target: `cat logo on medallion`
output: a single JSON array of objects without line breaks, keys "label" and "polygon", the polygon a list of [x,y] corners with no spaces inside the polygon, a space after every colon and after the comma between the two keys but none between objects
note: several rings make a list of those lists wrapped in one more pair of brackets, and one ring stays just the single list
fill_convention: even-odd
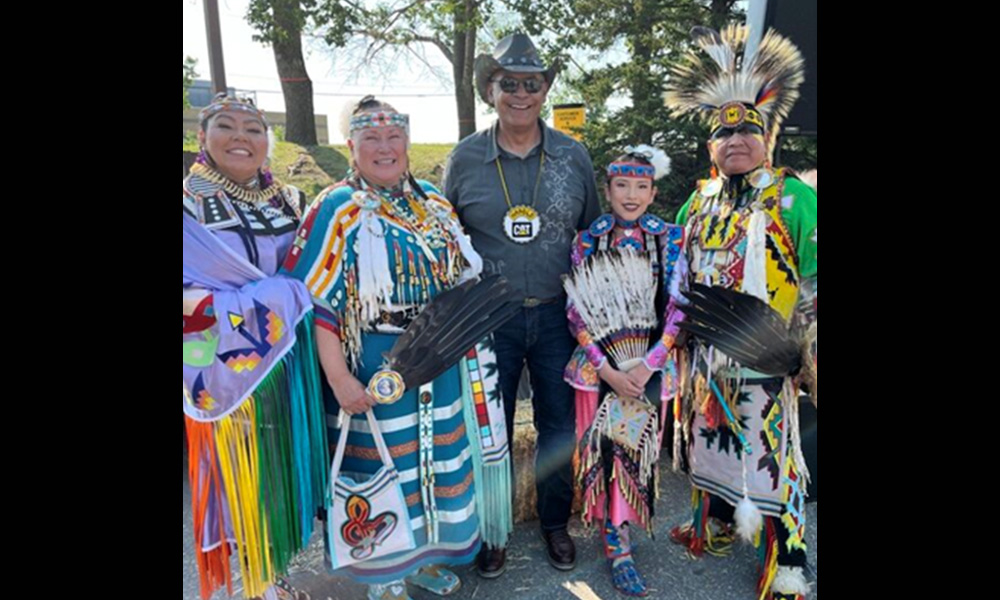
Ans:
[{"label": "cat logo on medallion", "polygon": [[532,207],[526,206],[515,206],[510,209],[505,216],[504,221],[504,229],[507,236],[513,241],[519,243],[527,243],[535,239],[540,231],[540,219],[538,213]]}]

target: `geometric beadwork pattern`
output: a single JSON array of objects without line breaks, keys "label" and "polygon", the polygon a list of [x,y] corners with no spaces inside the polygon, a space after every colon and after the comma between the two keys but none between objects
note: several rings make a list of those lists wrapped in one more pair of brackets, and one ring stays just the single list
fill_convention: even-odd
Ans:
[{"label": "geometric beadwork pattern", "polygon": [[787,460],[785,471],[782,477],[783,492],[782,496],[785,508],[780,520],[790,534],[787,543],[787,551],[806,550],[806,545],[804,540],[805,528],[804,500],[801,488],[801,479],[794,467],[794,460]]},{"label": "geometric beadwork pattern", "polygon": [[758,471],[768,470],[772,480],[772,489],[777,489],[779,482],[781,459],[780,453],[783,429],[783,419],[780,404],[775,396],[769,391],[766,390],[770,398],[762,411],[763,426],[760,432],[760,438],[765,450],[764,454],[759,459],[757,465]]}]

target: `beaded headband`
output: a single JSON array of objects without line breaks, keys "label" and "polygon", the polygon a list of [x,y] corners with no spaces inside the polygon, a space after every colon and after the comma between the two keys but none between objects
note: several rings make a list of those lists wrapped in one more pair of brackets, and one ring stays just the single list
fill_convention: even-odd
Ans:
[{"label": "beaded headband", "polygon": [[399,127],[403,129],[408,137],[409,135],[409,118],[407,114],[392,112],[381,111],[377,112],[362,113],[352,116],[350,120],[349,131],[352,133],[361,129],[383,127]]},{"label": "beaded headband", "polygon": [[199,113],[200,122],[203,123],[213,116],[221,112],[228,111],[238,111],[252,114],[261,120],[265,128],[269,128],[269,124],[263,111],[257,108],[249,98],[241,98],[234,96],[229,96],[227,92],[220,92],[215,96],[210,104],[202,109]]},{"label": "beaded headband", "polygon": [[655,179],[655,168],[651,165],[647,165],[629,162],[614,162],[608,165],[607,174],[607,178],[618,177],[626,177]]}]

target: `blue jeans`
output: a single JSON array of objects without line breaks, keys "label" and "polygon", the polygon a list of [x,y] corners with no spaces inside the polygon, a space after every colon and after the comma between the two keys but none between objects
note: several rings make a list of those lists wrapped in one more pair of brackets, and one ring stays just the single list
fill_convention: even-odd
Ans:
[{"label": "blue jeans", "polygon": [[521,309],[516,316],[494,333],[499,382],[504,400],[507,425],[512,444],[517,389],[523,366],[527,362],[533,393],[534,424],[538,433],[535,462],[536,486],[538,498],[537,508],[543,532],[564,529],[570,516],[573,497],[572,457],[575,445],[575,407],[574,390],[563,381],[563,372],[577,343],[569,333],[564,301]]}]

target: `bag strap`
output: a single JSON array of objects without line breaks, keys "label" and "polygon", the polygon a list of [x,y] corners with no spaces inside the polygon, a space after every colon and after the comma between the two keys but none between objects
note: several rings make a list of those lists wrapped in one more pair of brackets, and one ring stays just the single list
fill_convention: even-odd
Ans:
[{"label": "bag strap", "polygon": [[[341,410],[339,414],[338,428],[340,432],[336,452],[331,467],[331,484],[338,477],[346,447],[346,443],[350,432],[350,418],[345,411]],[[384,464],[394,470],[395,466],[372,410],[370,408],[365,414],[367,418],[371,432],[380,456]]]}]

